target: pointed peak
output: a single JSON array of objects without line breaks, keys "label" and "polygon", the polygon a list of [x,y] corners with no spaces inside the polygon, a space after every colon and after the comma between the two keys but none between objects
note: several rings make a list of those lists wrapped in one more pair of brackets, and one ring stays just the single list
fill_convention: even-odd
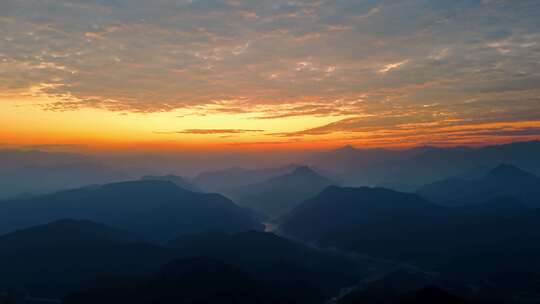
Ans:
[{"label": "pointed peak", "polygon": [[172,174],[169,174],[165,175],[147,175],[142,177],[141,180],[144,181],[152,181],[150,180],[159,181],[168,180],[172,179],[177,180],[181,180],[185,179],[181,176],[176,175]]},{"label": "pointed peak", "polygon": [[164,177],[168,178],[183,179],[184,179],[183,177],[178,175],[172,174],[166,174],[168,175],[164,175]]},{"label": "pointed peak", "polygon": [[295,170],[294,169],[293,174],[298,175],[305,175],[309,174],[310,175],[317,174],[315,171],[308,166],[297,166]]},{"label": "pointed peak", "polygon": [[513,165],[505,163],[504,163],[497,166],[489,172],[492,174],[493,173],[509,173],[526,172]]},{"label": "pointed peak", "polygon": [[331,186],[327,186],[321,193],[322,194],[330,194],[335,193],[340,191],[345,188],[343,188],[335,185],[329,185]]},{"label": "pointed peak", "polygon": [[306,166],[298,163],[291,163],[289,164],[279,168],[280,169],[290,170],[293,171],[300,167]]},{"label": "pointed peak", "polygon": [[347,145],[346,145],[342,147],[337,149],[339,151],[353,151],[358,150],[353,145],[349,144]]},{"label": "pointed peak", "polygon": [[488,173],[486,177],[491,178],[522,178],[524,177],[529,178],[534,177],[534,175],[523,170],[513,165],[509,164],[500,164]]}]

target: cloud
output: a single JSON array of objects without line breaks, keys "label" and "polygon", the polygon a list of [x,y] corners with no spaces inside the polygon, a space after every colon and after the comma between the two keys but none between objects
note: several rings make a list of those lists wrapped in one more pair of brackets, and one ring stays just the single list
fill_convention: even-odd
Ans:
[{"label": "cloud", "polygon": [[242,0],[155,1],[131,0],[61,0],[53,1],[8,0],[0,2],[0,92],[9,96],[20,94],[50,97],[41,107],[50,111],[76,111],[84,107],[125,112],[162,112],[179,110],[198,114],[250,115],[256,119],[275,119],[293,117],[347,116],[342,122],[313,129],[311,133],[344,132],[391,127],[403,121],[420,124],[451,119],[480,122],[491,116],[504,121],[503,113],[513,113],[515,120],[525,120],[538,109],[538,82],[540,78],[540,30],[537,17],[540,13],[539,1],[445,1],[338,0],[334,1],[282,0],[268,1]]},{"label": "cloud", "polygon": [[20,148],[27,149],[35,150],[50,151],[61,151],[80,150],[86,148],[87,148],[87,146],[82,144],[38,144],[34,145],[25,145]]},{"label": "cloud", "polygon": [[382,74],[385,74],[391,71],[392,70],[399,68],[404,65],[408,62],[408,60],[404,60],[399,62],[387,64],[382,67],[384,68],[379,69],[378,72]]},{"label": "cloud", "polygon": [[167,132],[156,132],[154,133],[161,134],[193,134],[202,135],[223,134],[238,134],[247,133],[260,132],[264,132],[264,130],[250,129],[186,129],[186,130]]},{"label": "cloud", "polygon": [[502,142],[519,139],[526,140],[535,140],[540,139],[540,120],[537,112],[529,116],[529,120],[516,119],[512,114],[489,118],[465,120],[448,117],[446,118],[424,116],[421,121],[413,120],[407,115],[398,115],[382,117],[349,118],[320,127],[294,132],[287,132],[272,134],[274,136],[288,138],[303,139],[312,138],[316,140],[335,133],[343,133],[349,135],[341,138],[353,142],[358,141],[363,144],[379,146],[391,146],[423,144],[476,144],[493,142],[498,140]]}]

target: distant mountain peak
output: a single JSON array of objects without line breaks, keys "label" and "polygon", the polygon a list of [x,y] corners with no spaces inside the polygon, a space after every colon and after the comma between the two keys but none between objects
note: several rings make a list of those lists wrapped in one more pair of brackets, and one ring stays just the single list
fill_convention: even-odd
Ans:
[{"label": "distant mountain peak", "polygon": [[[30,244],[37,245],[52,244],[60,242],[87,241],[109,241],[113,240],[118,241],[134,241],[138,239],[135,235],[121,230],[88,220],[70,219],[66,218],[53,221],[46,224],[39,225],[17,230],[5,235],[0,236],[0,243],[9,242],[16,239],[18,245]],[[16,249],[13,245],[11,249]]]},{"label": "distant mountain peak", "polygon": [[297,166],[293,172],[294,175],[317,175],[317,173],[312,169],[308,166]]},{"label": "distant mountain peak", "polygon": [[509,164],[501,164],[486,174],[486,178],[491,179],[521,179],[525,178],[529,179],[532,178],[536,178],[534,175],[519,168],[513,165]]},{"label": "distant mountain peak", "polygon": [[194,192],[203,192],[199,187],[192,183],[186,180],[184,177],[172,174],[167,174],[169,175],[159,176],[154,176],[150,175],[142,177],[141,180],[144,181],[152,181],[171,182],[182,189]]},{"label": "distant mountain peak", "polygon": [[342,187],[335,185],[330,185],[324,189],[323,192],[330,192],[339,191],[343,188]]},{"label": "distant mountain peak", "polygon": [[353,145],[349,144],[347,145],[346,145],[338,149],[338,150],[345,151],[355,151],[356,149]]},{"label": "distant mountain peak", "polygon": [[[63,218],[83,218],[133,232],[145,238],[160,241],[167,240],[181,233],[195,233],[208,230],[220,230],[234,232],[256,229],[262,229],[262,225],[243,209],[224,196],[217,194],[198,193],[186,190],[169,181],[140,180],[101,185],[93,189],[75,189],[39,196],[22,201],[10,201],[6,204],[0,204],[0,233],[10,231],[20,227],[29,226],[35,222],[48,222]],[[144,218],[141,214],[152,214]],[[33,209],[31,214],[26,210]]]},{"label": "distant mountain peak", "polygon": [[104,228],[107,226],[88,220],[83,220],[77,219],[66,218],[62,219],[55,220],[46,224],[38,225],[23,229],[14,231],[17,232],[37,230],[53,230],[60,229],[67,230],[69,229],[74,230],[78,230],[85,229],[90,230],[94,228]]},{"label": "distant mountain peak", "polygon": [[150,193],[153,191],[186,191],[179,187],[174,183],[170,181],[158,180],[135,180],[133,181],[129,181],[119,182],[102,185],[100,187],[101,190],[127,191],[127,192],[134,191],[145,192]]}]

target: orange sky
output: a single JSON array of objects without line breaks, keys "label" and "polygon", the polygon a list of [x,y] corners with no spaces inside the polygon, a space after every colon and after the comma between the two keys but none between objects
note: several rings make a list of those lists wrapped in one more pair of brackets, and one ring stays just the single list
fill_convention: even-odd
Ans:
[{"label": "orange sky", "polygon": [[[208,149],[223,148],[232,149],[257,148],[259,142],[261,147],[276,141],[274,133],[301,131],[337,120],[340,117],[304,117],[263,120],[254,118],[254,114],[208,114],[204,116],[195,115],[183,116],[179,111],[151,113],[113,112],[99,109],[83,109],[60,111],[47,111],[35,105],[50,102],[49,97],[27,97],[14,99],[10,98],[0,99],[1,126],[0,133],[3,143],[18,146],[43,145],[79,145],[89,149],[123,149],[137,147],[141,149]],[[308,142],[293,146],[306,148],[328,144],[315,139],[315,143]],[[335,136],[329,136],[322,141],[332,140]],[[285,142],[290,140],[276,140]]]},{"label": "orange sky", "polygon": [[[441,146],[464,145],[483,145],[521,140],[531,140],[540,138],[534,131],[529,135],[526,131],[540,129],[540,121],[530,120],[507,122],[489,122],[462,124],[457,121],[445,121],[426,123],[401,123],[391,128],[375,127],[351,131],[331,130],[332,123],[346,121],[350,116],[304,116],[267,119],[256,118],[261,113],[249,113],[235,114],[213,113],[204,115],[186,114],[181,111],[139,113],[135,112],[119,112],[100,109],[80,109],[57,111],[46,110],[38,105],[50,103],[54,97],[22,95],[0,99],[1,126],[0,133],[3,146],[16,147],[39,147],[60,150],[139,150],[143,151],[190,150],[262,150],[285,149],[322,149],[338,147],[347,144],[351,144],[361,147],[390,147],[399,148],[425,144],[432,144]],[[330,129],[318,135],[317,128]]]},{"label": "orange sky", "polygon": [[65,0],[44,3],[27,0],[8,0],[0,2],[0,147],[94,150],[239,150],[320,149],[350,144],[360,147],[406,147],[420,145],[482,145],[540,138],[540,31],[537,20],[540,8],[537,1],[435,1],[429,5],[422,1],[271,1],[235,0],[158,2],[128,1],[75,3]]},{"label": "orange sky", "polygon": [[[313,134],[295,134],[347,118],[336,116],[326,117],[306,116],[269,119],[256,119],[256,114],[209,114],[205,116],[190,115],[182,116],[176,111],[171,112],[143,113],[115,112],[96,109],[83,109],[60,111],[46,111],[35,105],[48,102],[48,98],[38,97],[28,97],[15,100],[6,98],[0,103],[1,121],[0,136],[4,145],[19,147],[37,146],[63,148],[70,150],[122,150],[126,149],[151,150],[218,150],[320,149],[336,147],[347,144],[354,144],[360,147],[404,147],[427,143],[442,145],[455,145],[466,144],[479,145],[513,141],[517,138],[524,140],[540,138],[536,134],[515,136],[511,133],[540,127],[540,121],[497,122],[465,125],[439,124],[426,125],[403,124],[397,129],[373,129],[351,132],[337,131],[321,135]],[[498,136],[481,133],[503,131],[511,134]]]}]

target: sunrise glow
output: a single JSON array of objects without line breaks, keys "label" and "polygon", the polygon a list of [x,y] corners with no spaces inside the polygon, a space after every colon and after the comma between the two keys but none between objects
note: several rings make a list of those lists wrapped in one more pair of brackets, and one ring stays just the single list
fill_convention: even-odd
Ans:
[{"label": "sunrise glow", "polygon": [[284,147],[292,149],[336,147],[348,143],[363,147],[407,147],[421,145],[482,145],[540,138],[540,50],[540,38],[529,2],[473,1],[452,5],[442,4],[422,5],[416,2],[369,2],[279,1],[275,2],[225,1],[186,1],[157,5],[141,1],[130,1],[123,5],[99,1],[60,1],[37,3],[26,1],[5,1],[0,6],[0,143],[7,147],[68,146],[94,150],[136,147],[143,149],[256,149]]}]

